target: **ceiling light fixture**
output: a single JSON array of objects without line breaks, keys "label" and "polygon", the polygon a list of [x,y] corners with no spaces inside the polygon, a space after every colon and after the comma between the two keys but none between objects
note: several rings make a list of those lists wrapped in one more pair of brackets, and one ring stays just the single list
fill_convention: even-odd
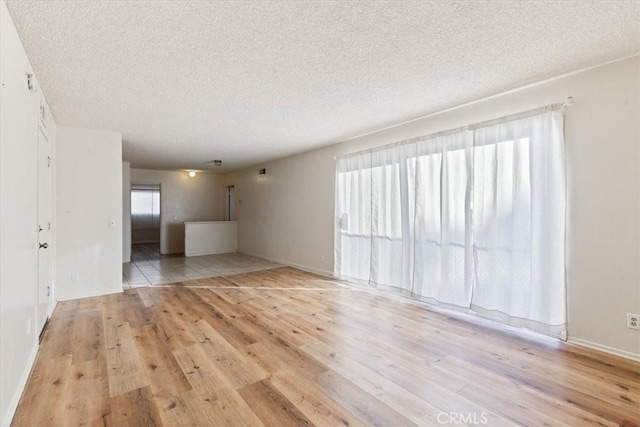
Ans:
[{"label": "ceiling light fixture", "polygon": [[188,175],[190,176],[188,177],[194,178],[196,176],[196,172],[194,170],[190,170],[192,171],[189,171]]}]

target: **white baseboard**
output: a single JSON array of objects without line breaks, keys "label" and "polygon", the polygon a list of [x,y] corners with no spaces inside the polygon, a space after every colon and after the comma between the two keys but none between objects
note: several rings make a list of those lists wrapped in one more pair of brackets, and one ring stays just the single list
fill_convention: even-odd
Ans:
[{"label": "white baseboard", "polygon": [[53,302],[49,308],[48,312],[48,316],[51,317],[57,305],[58,301],[57,299],[54,299]]},{"label": "white baseboard", "polygon": [[238,251],[238,253],[263,259],[272,262],[295,268],[304,271],[316,274],[330,278],[334,279],[333,273],[329,271],[325,270],[318,269],[311,267],[295,263],[288,261],[278,259],[259,254],[256,254],[244,251]]},{"label": "white baseboard", "polygon": [[569,337],[567,342],[575,345],[584,347],[603,352],[628,359],[635,361],[640,361],[640,354],[634,353],[604,345],[590,341],[578,338],[573,337]]},{"label": "white baseboard", "polygon": [[119,289],[111,289],[107,291],[100,291],[90,292],[82,295],[74,296],[66,298],[60,298],[59,301],[69,301],[79,299],[95,297],[114,294],[121,293],[124,291],[122,284]]},{"label": "white baseboard", "polygon": [[39,347],[36,343],[34,348],[27,361],[27,364],[18,384],[15,393],[11,400],[6,413],[2,422],[2,427],[9,427],[13,418],[23,392],[33,367]]}]

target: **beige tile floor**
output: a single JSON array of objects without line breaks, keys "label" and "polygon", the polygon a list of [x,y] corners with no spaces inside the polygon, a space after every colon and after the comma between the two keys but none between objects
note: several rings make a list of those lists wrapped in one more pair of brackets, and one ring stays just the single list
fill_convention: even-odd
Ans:
[{"label": "beige tile floor", "polygon": [[281,265],[258,258],[237,253],[189,257],[179,256],[161,256],[156,245],[134,245],[132,252],[132,262],[123,264],[123,288],[127,289],[146,286],[162,285],[194,279],[232,275],[283,267]]}]

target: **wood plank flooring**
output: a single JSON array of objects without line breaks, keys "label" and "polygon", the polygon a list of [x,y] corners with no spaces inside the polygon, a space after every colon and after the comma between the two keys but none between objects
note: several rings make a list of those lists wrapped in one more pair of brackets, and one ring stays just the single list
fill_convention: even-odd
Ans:
[{"label": "wood plank flooring", "polygon": [[113,295],[59,303],[50,322],[32,372],[13,421],[14,426],[69,425],[151,426],[155,425],[234,426],[321,426],[354,425],[404,426],[423,425],[557,426],[610,425],[637,426],[640,419],[640,363],[582,348],[487,328],[387,295],[362,290],[288,267],[245,274],[187,281],[172,286],[137,288]]}]

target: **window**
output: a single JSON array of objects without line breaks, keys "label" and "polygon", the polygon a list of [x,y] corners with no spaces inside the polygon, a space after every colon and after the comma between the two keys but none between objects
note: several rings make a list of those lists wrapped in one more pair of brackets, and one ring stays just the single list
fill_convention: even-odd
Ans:
[{"label": "window", "polygon": [[565,337],[564,232],[565,195],[562,114],[557,112],[546,113],[485,127],[388,147],[338,160],[336,182],[336,228],[335,275],[340,278],[389,287],[445,307],[476,311],[483,316]]},{"label": "window", "polygon": [[131,190],[131,203],[132,229],[137,230],[152,229],[156,229],[160,227],[160,191],[153,189]]},{"label": "window", "polygon": [[161,239],[160,219],[160,189],[159,185],[147,185],[133,184],[131,194],[131,206],[132,244],[150,244],[159,243]]}]

